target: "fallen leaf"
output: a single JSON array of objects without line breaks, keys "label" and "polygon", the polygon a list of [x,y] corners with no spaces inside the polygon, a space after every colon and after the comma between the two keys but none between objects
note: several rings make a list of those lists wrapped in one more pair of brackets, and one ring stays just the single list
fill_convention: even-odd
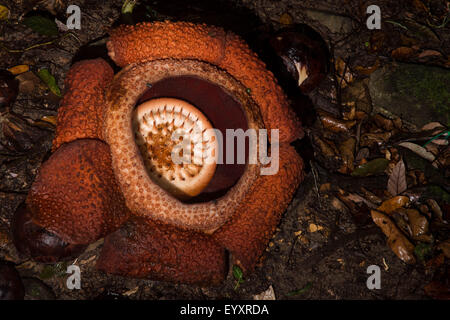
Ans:
[{"label": "fallen leaf", "polygon": [[384,172],[387,167],[389,163],[389,161],[383,158],[378,158],[359,166],[350,174],[353,176],[362,177],[371,175]]},{"label": "fallen leaf", "polygon": [[322,139],[317,136],[314,136],[313,138],[314,144],[318,146],[322,154],[326,157],[330,158],[335,156],[337,152],[337,150],[332,141],[327,141]]},{"label": "fallen leaf", "polygon": [[253,296],[253,300],[276,300],[276,298],[274,290],[271,284],[267,290],[262,292],[259,294]]},{"label": "fallen leaf", "polygon": [[406,196],[397,196],[383,202],[377,209],[377,210],[387,214],[391,214],[393,212],[398,209],[406,206],[410,201],[408,197]]},{"label": "fallen leaf", "polygon": [[441,242],[438,246],[438,247],[444,254],[446,258],[450,259],[450,240],[445,240],[447,241]]},{"label": "fallen leaf", "polygon": [[341,173],[346,174],[350,174],[354,169],[354,154],[356,142],[356,138],[350,138],[341,143],[338,147],[342,161],[342,165],[341,167],[338,171]]},{"label": "fallen leaf", "polygon": [[291,25],[293,23],[293,19],[291,15],[288,13],[284,13],[280,16],[279,21],[280,23],[284,25]]},{"label": "fallen leaf", "polygon": [[437,218],[439,220],[437,221],[443,222],[443,213],[440,207],[436,201],[437,200],[431,199],[427,199],[426,202],[427,204],[430,208],[433,213],[433,217]]},{"label": "fallen leaf", "polygon": [[358,73],[365,75],[369,75],[371,74],[378,69],[380,65],[380,61],[378,57],[374,65],[369,67],[356,66],[355,69]]},{"label": "fallen leaf", "polygon": [[387,190],[394,196],[395,196],[401,193],[407,189],[406,176],[405,171],[405,167],[404,163],[401,159],[396,165],[393,170],[389,177],[388,182]]},{"label": "fallen leaf", "polygon": [[380,204],[381,206],[382,200],[380,198],[373,193],[363,187],[361,187],[361,191],[364,193],[364,197],[366,197],[370,202],[375,204],[379,206]]},{"label": "fallen leaf", "polygon": [[394,49],[391,53],[392,58],[399,60],[403,60],[407,59],[412,56],[415,52],[416,50],[412,48],[408,47],[401,47]]},{"label": "fallen leaf", "polygon": [[334,118],[331,114],[328,113],[323,111],[319,111],[318,114],[324,128],[328,130],[336,133],[340,133],[347,132],[356,124],[356,120],[342,120]]},{"label": "fallen leaf", "polygon": [[27,17],[23,20],[23,24],[30,28],[34,31],[42,35],[49,36],[55,36],[59,34],[58,29],[56,24],[55,21],[46,17],[38,15],[34,16]]},{"label": "fallen leaf", "polygon": [[6,69],[14,75],[18,75],[22,73],[28,72],[29,70],[29,66],[27,65],[19,65]]},{"label": "fallen leaf", "polygon": [[392,251],[403,261],[408,264],[412,264],[416,262],[414,255],[414,251],[415,247],[406,237],[396,226],[394,222],[388,217],[384,214],[375,210],[371,211],[372,218],[375,224],[380,227],[383,232],[388,238],[387,242]]},{"label": "fallen leaf", "polygon": [[389,132],[375,133],[366,133],[361,136],[360,146],[365,147],[370,147],[381,146],[387,142],[391,137],[393,133],[390,130]]},{"label": "fallen leaf", "polygon": [[63,96],[61,94],[60,88],[59,88],[53,75],[51,75],[49,71],[46,69],[42,69],[38,71],[38,75],[43,82],[49,87],[50,91],[54,93],[54,94],[59,97]]},{"label": "fallen leaf", "polygon": [[411,228],[412,234],[412,239],[425,242],[431,242],[432,238],[429,232],[429,225],[428,220],[415,209],[405,209],[408,216],[409,224]]},{"label": "fallen leaf", "polygon": [[430,131],[436,129],[441,129],[440,131],[435,134],[442,132],[441,131],[446,127],[439,122],[432,122],[425,125],[421,128],[421,131]]},{"label": "fallen leaf", "polygon": [[16,79],[19,80],[19,91],[24,94],[32,94],[35,90],[37,88],[42,88],[42,92],[46,89],[46,86],[42,84],[42,82],[33,72],[29,71],[24,73],[23,73],[16,76]]},{"label": "fallen leaf", "polygon": [[409,142],[404,142],[397,144],[412,151],[423,158],[431,162],[435,160],[435,156],[430,152],[429,152],[423,147],[419,145]]},{"label": "fallen leaf", "polygon": [[127,291],[122,294],[125,296],[130,296],[134,294],[139,290],[139,286],[136,287]]},{"label": "fallen leaf", "polygon": [[10,11],[6,6],[2,5],[0,5],[0,21],[4,21],[9,19],[10,15]]},{"label": "fallen leaf", "polygon": [[390,131],[394,129],[394,125],[393,120],[385,118],[381,114],[377,114],[372,118],[377,126],[385,130]]},{"label": "fallen leaf", "polygon": [[439,52],[435,50],[426,50],[422,52],[416,57],[421,58],[423,58],[433,56],[441,56],[443,55]]}]

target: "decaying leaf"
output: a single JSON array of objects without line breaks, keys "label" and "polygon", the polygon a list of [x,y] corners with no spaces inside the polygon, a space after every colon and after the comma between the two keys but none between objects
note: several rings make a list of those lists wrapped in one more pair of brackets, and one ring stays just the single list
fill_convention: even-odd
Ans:
[{"label": "decaying leaf", "polygon": [[272,286],[271,284],[267,290],[262,292],[259,294],[253,296],[253,299],[256,300],[276,300],[276,298],[274,290]]},{"label": "decaying leaf", "polygon": [[389,161],[383,158],[377,158],[361,165],[356,168],[355,169],[351,174],[353,176],[362,177],[380,173],[384,172],[387,167],[389,163]]},{"label": "decaying leaf", "polygon": [[17,65],[8,69],[6,69],[14,75],[18,75],[29,71],[29,66],[27,65]]},{"label": "decaying leaf", "polygon": [[404,142],[397,144],[412,151],[423,158],[431,162],[435,160],[435,156],[430,152],[429,152],[423,147],[419,145],[409,142]]},{"label": "decaying leaf", "polygon": [[390,131],[394,129],[394,124],[393,120],[384,117],[380,114],[377,114],[372,118],[377,126],[384,129],[385,130]]},{"label": "decaying leaf", "polygon": [[333,132],[338,133],[348,132],[356,123],[356,121],[352,120],[353,121],[348,120],[348,121],[334,118],[332,115],[324,111],[319,111],[318,114],[324,128],[328,130]]},{"label": "decaying leaf", "polygon": [[432,122],[425,125],[421,128],[421,131],[429,131],[437,129],[437,130],[439,130],[434,133],[437,134],[441,132],[445,127],[439,122]]},{"label": "decaying leaf", "polygon": [[396,210],[400,208],[405,207],[408,203],[409,205],[410,199],[406,196],[397,196],[383,202],[377,209],[377,210],[387,214],[390,214]]},{"label": "decaying leaf", "polygon": [[314,144],[318,146],[322,154],[326,157],[333,157],[338,153],[337,150],[332,141],[325,140],[318,137],[319,136],[314,136],[313,138]]},{"label": "decaying leaf", "polygon": [[338,171],[341,173],[346,174],[350,174],[354,169],[354,154],[356,142],[355,138],[349,138],[339,145],[338,149],[339,149],[342,161],[342,165],[340,169]]},{"label": "decaying leaf", "polygon": [[362,186],[361,190],[363,193],[365,198],[367,198],[370,202],[375,204],[379,206],[380,204],[381,206],[382,201],[380,198],[370,191],[363,187]]},{"label": "decaying leaf", "polygon": [[392,58],[399,60],[404,60],[410,58],[416,51],[416,49],[408,47],[400,47],[398,48],[393,50],[391,53]]},{"label": "decaying leaf", "polygon": [[424,50],[417,56],[419,59],[421,58],[432,57],[430,56],[439,57],[443,55],[438,51],[434,50],[433,50]]},{"label": "decaying leaf", "polygon": [[440,207],[436,201],[437,200],[431,199],[427,199],[426,202],[427,204],[430,208],[433,213],[433,217],[437,218],[438,221],[443,222],[443,213]]},{"label": "decaying leaf", "polygon": [[355,68],[356,71],[361,74],[365,75],[369,75],[371,74],[378,69],[380,65],[380,61],[378,57],[374,65],[369,67],[357,66]]},{"label": "decaying leaf", "polygon": [[410,264],[414,264],[416,260],[414,256],[414,251],[415,247],[397,227],[393,221],[388,217],[384,214],[375,210],[371,211],[372,218],[376,225],[379,226],[388,239],[387,241],[390,248],[400,259],[406,263]]},{"label": "decaying leaf", "polygon": [[405,171],[405,167],[404,163],[401,159],[396,165],[393,170],[389,177],[387,189],[393,196],[397,195],[401,193],[407,189],[406,176]]},{"label": "decaying leaf", "polygon": [[445,240],[447,241],[441,242],[438,246],[438,247],[444,254],[446,258],[450,259],[450,240]]},{"label": "decaying leaf", "polygon": [[30,28],[34,31],[42,35],[49,36],[55,36],[59,34],[56,22],[46,17],[38,15],[35,16],[31,16],[24,19],[23,22],[26,26]]},{"label": "decaying leaf", "polygon": [[360,144],[363,148],[365,146],[369,147],[380,146],[384,144],[390,139],[392,135],[392,131],[387,131],[389,132],[375,133],[366,133],[361,136],[361,140]]},{"label": "decaying leaf", "polygon": [[428,220],[415,209],[405,209],[408,216],[409,224],[411,228],[412,233],[412,237],[414,240],[426,242],[432,242],[432,238],[429,232],[429,225]]}]

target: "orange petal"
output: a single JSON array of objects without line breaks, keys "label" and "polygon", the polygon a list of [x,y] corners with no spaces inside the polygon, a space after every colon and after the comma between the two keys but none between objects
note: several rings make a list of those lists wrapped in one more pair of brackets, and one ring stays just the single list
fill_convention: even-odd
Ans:
[{"label": "orange petal", "polygon": [[101,133],[104,104],[104,90],[113,77],[113,69],[102,59],[96,59],[94,60],[85,60],[74,64],[69,71],[66,78],[65,83],[66,92],[58,110],[57,125],[55,137],[53,143],[52,152],[64,143],[67,143],[77,139],[88,138],[102,138],[102,131]]},{"label": "orange petal", "polygon": [[111,159],[108,146],[99,140],[82,139],[61,146],[41,167],[28,195],[27,204],[32,213],[32,218],[35,223],[60,237],[64,241],[73,244],[86,244],[94,241],[117,229],[128,217],[129,213],[125,205],[123,196],[115,180],[111,165]]},{"label": "orange petal", "polygon": [[186,231],[171,226],[158,223],[146,218],[132,217],[125,225],[115,232],[107,236],[96,267],[102,271],[113,274],[138,278],[148,278],[154,280],[199,284],[218,284],[224,280],[227,270],[225,249],[211,239],[211,237],[201,233]]},{"label": "orange petal", "polygon": [[263,252],[274,232],[278,224],[283,213],[290,202],[292,197],[303,177],[303,162],[296,152],[290,145],[280,145],[280,162],[278,174],[270,175],[260,176],[238,208],[230,221],[213,234],[214,239],[226,247],[232,254],[236,264],[242,266],[245,270],[250,271],[255,267],[257,260]]}]

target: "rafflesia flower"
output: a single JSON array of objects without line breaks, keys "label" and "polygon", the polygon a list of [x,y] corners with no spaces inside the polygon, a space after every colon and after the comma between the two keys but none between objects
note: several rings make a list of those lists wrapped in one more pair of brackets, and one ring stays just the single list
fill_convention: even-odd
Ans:
[{"label": "rafflesia flower", "polygon": [[[102,59],[81,61],[73,65],[66,78],[66,91],[60,107],[52,155],[41,167],[26,201],[34,223],[71,245],[85,245],[105,236],[103,250],[97,262],[98,269],[111,274],[159,280],[212,285],[220,283],[226,277],[228,253],[232,256],[231,263],[239,265],[246,273],[254,269],[302,178],[303,163],[290,143],[303,135],[300,123],[272,74],[240,38],[219,28],[182,22],[156,22],[120,27],[112,31],[107,45],[110,56],[122,69],[115,77],[110,66]],[[218,158],[220,136],[226,137],[227,130],[268,129],[270,145],[278,147],[278,157],[272,157],[278,170],[271,174],[261,174],[262,170],[270,165],[252,157],[247,143],[245,161],[213,162],[174,163],[170,158],[174,143],[172,136],[179,129],[190,136],[193,149],[198,145],[214,149],[213,156]],[[231,142],[224,138],[222,157],[237,160],[240,154],[225,146]],[[195,136],[194,127],[200,128],[200,140]],[[271,129],[278,129],[278,135],[272,133]]]}]

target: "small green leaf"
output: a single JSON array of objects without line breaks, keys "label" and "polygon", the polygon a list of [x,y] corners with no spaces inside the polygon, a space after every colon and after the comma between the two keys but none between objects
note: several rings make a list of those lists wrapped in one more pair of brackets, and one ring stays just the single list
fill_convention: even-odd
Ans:
[{"label": "small green leaf", "polygon": [[310,290],[311,286],[312,288],[312,283],[310,282],[306,284],[306,286],[298,290],[295,290],[288,293],[287,296],[296,296],[304,293]]},{"label": "small green leaf", "polygon": [[59,34],[57,25],[55,21],[45,17],[37,15],[38,16],[31,16],[24,19],[23,23],[34,31],[42,35],[49,36],[55,36]]},{"label": "small green leaf", "polygon": [[239,266],[235,265],[234,265],[232,270],[234,278],[237,280],[236,285],[234,289],[235,291],[243,281],[243,272],[241,268]]},{"label": "small green leaf", "polygon": [[352,176],[361,177],[362,177],[375,174],[384,172],[384,171],[387,167],[389,163],[390,162],[386,159],[382,158],[378,158],[371,161],[361,165],[354,170],[351,174]]},{"label": "small green leaf", "polygon": [[123,14],[132,13],[136,4],[136,0],[125,0],[122,7],[121,12]]},{"label": "small green leaf", "polygon": [[38,71],[38,75],[42,81],[46,84],[53,93],[58,96],[61,97],[61,92],[56,82],[56,79],[50,73],[47,69],[42,69]]},{"label": "small green leaf", "polygon": [[432,253],[432,246],[429,244],[424,243],[421,243],[417,244],[414,250],[414,252],[417,257],[419,261],[424,262],[428,259],[427,258],[431,257]]}]

